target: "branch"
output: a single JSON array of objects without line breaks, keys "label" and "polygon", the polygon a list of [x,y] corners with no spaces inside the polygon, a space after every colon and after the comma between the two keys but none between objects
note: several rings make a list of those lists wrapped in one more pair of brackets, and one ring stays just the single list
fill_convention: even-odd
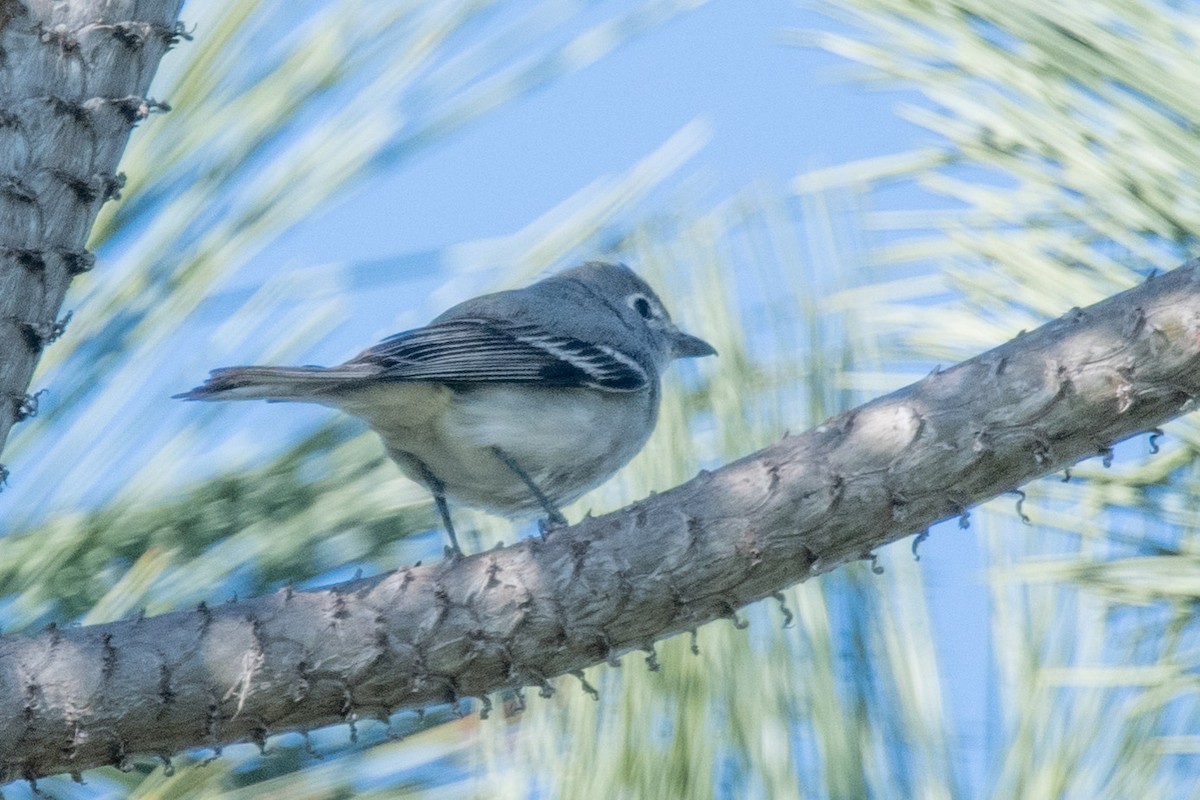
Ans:
[{"label": "branch", "polygon": [[[73,277],[91,268],[94,258],[83,246],[102,203],[118,195],[125,177],[115,172],[132,127],[152,111],[166,106],[144,97],[162,55],[184,34],[175,26],[181,0],[0,0],[0,451],[13,424],[36,413],[38,394],[26,394],[40,352],[61,335],[70,315],[58,317],[64,296]],[[8,473],[0,464],[0,488]]]},{"label": "branch", "polygon": [[1108,450],[1113,442],[1157,426],[1191,408],[1200,389],[1200,264],[1198,260],[1087,309],[1076,309],[1032,333],[844,414],[629,508],[505,548],[314,591],[283,590],[266,597],[117,623],[0,637],[0,781],[124,763],[134,753],[170,754],[188,747],[212,747],[293,731],[527,685],[550,691],[547,679],[595,664],[713,620],[734,615],[739,608],[946,518],[1041,475]]}]

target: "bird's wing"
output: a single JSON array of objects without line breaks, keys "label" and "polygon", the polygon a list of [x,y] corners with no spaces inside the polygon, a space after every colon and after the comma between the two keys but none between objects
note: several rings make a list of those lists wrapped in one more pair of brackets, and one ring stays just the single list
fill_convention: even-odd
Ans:
[{"label": "bird's wing", "polygon": [[650,379],[648,373],[635,359],[608,346],[591,344],[569,336],[549,334],[535,325],[513,325],[482,318],[456,318],[389,337],[348,363],[376,365],[380,370],[372,379],[404,381],[431,381],[449,383],[506,382],[559,387],[585,387],[614,392],[630,392],[646,388]]}]

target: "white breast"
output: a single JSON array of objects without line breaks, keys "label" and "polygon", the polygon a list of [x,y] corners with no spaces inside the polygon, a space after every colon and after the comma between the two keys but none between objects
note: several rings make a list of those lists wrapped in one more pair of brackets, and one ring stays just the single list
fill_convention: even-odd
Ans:
[{"label": "white breast", "polygon": [[458,390],[427,435],[413,437],[411,431],[403,443],[387,436],[393,450],[403,450],[422,460],[445,485],[449,496],[505,515],[540,509],[537,502],[523,482],[491,453],[492,446],[504,450],[556,504],[566,504],[604,481],[639,452],[654,427],[657,413],[657,392],[612,393],[586,389],[537,388],[497,385]]}]

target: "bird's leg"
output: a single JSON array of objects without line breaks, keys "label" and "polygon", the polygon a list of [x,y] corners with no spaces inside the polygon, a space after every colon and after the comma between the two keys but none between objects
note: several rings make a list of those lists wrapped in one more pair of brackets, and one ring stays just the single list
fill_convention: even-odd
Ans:
[{"label": "bird's leg", "polygon": [[548,520],[539,520],[539,531],[544,538],[548,532],[556,528],[567,526],[567,520],[555,505],[542,491],[523,469],[504,451],[498,447],[493,446],[491,449],[500,461],[516,475],[529,489],[547,514]]},{"label": "bird's leg", "polygon": [[457,540],[456,534],[454,529],[445,495],[440,491],[434,494],[435,504],[451,543],[448,549],[450,551],[449,555],[455,558],[461,558],[464,554]]},{"label": "bird's leg", "polygon": [[463,553],[458,542],[450,514],[445,494],[445,487],[442,481],[436,477],[424,463],[410,456],[411,460],[417,464],[423,480],[433,495],[435,504],[451,543],[448,555],[455,558],[462,557]]}]

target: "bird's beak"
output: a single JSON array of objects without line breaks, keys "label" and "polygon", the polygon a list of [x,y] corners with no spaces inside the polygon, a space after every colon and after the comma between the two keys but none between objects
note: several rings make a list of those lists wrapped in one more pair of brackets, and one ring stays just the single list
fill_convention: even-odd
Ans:
[{"label": "bird's beak", "polygon": [[699,338],[682,332],[676,329],[671,336],[672,355],[676,358],[687,358],[717,355],[717,351],[710,344]]}]

